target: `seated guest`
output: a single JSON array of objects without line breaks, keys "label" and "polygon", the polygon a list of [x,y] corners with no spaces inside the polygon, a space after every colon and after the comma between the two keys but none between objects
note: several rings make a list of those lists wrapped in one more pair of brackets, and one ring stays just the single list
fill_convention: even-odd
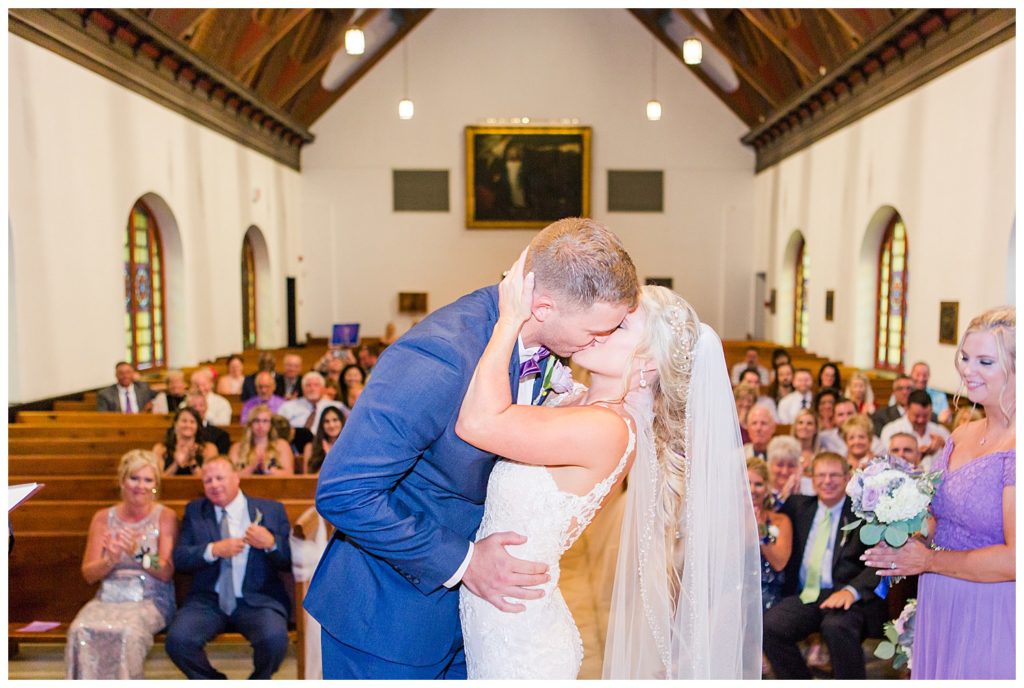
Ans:
[{"label": "seated guest", "polygon": [[893,434],[890,438],[888,450],[888,454],[901,458],[916,467],[920,466],[928,471],[927,467],[921,466],[922,462],[922,457],[917,439],[913,434],[899,432]]},{"label": "seated guest", "polygon": [[751,368],[758,372],[760,378],[758,383],[766,385],[769,384],[769,376],[767,368],[760,364],[758,357],[758,348],[751,346],[745,350],[744,359],[733,365],[731,372],[731,378],[734,385],[741,382],[741,374],[746,370]]},{"label": "seated guest", "polygon": [[314,436],[311,431],[305,428],[295,428],[291,426],[287,419],[277,413],[272,416],[272,424],[278,437],[287,441],[295,457],[304,456],[305,447],[312,441]]},{"label": "seated guest", "polygon": [[770,376],[770,382],[774,382],[777,378],[777,369],[783,364],[790,365],[792,371],[792,363],[789,353],[783,348],[777,348],[773,350],[771,359],[772,369]]},{"label": "seated guest", "polygon": [[339,401],[340,404],[341,390],[339,385],[333,378],[325,378],[324,385],[324,389],[323,398],[333,401]]},{"label": "seated guest", "polygon": [[243,404],[240,415],[240,423],[245,424],[252,409],[258,406],[267,406],[273,413],[277,413],[281,405],[286,401],[275,393],[275,382],[272,374],[266,371],[262,371],[256,374],[255,383],[256,394]]},{"label": "seated guest", "polygon": [[186,399],[186,404],[197,412],[200,416],[202,425],[201,429],[206,441],[210,442],[216,446],[218,454],[223,455],[227,454],[231,445],[231,441],[228,432],[216,426],[210,424],[207,419],[207,414],[206,397],[197,391],[189,393]]},{"label": "seated guest", "polygon": [[759,372],[753,368],[749,368],[741,372],[740,383],[746,382],[752,386],[757,390],[757,397],[755,403],[770,408],[777,421],[777,409],[775,401],[769,396],[761,394],[761,385]]},{"label": "seated guest", "polygon": [[241,476],[254,475],[294,475],[294,457],[288,442],[278,437],[272,423],[272,412],[267,406],[257,406],[251,411],[243,439],[230,447],[229,457]]},{"label": "seated guest", "polygon": [[744,450],[747,458],[754,456],[767,460],[768,444],[775,432],[776,424],[770,409],[755,404],[747,413],[747,430],[750,440],[744,444]]},{"label": "seated guest", "polygon": [[276,393],[286,400],[297,399],[301,394],[302,366],[303,364],[301,356],[294,354],[285,354],[283,361],[283,373],[280,377]]},{"label": "seated guest", "polygon": [[153,449],[153,453],[162,464],[164,476],[201,474],[203,463],[219,455],[216,446],[206,440],[202,427],[202,419],[199,413],[194,409],[187,407],[179,410],[175,415],[173,425],[168,431],[163,443],[157,443]]},{"label": "seated guest", "polygon": [[286,418],[293,427],[310,429],[315,427],[324,408],[331,406],[341,409],[347,419],[348,411],[340,402],[328,400],[323,397],[324,385],[323,377],[318,372],[309,372],[304,375],[302,381],[302,397],[285,402],[279,409],[278,413]]},{"label": "seated guest", "polygon": [[259,354],[256,373],[245,376],[240,396],[243,402],[247,401],[257,394],[256,387],[256,376],[262,372],[269,372],[274,383],[275,394],[277,389],[279,377],[275,375],[275,368],[276,364],[274,356],[271,352],[264,351]]},{"label": "seated guest", "polygon": [[365,372],[366,377],[369,378],[372,374],[373,369],[383,348],[375,344],[365,344],[359,347],[357,355],[357,363]]},{"label": "seated guest", "polygon": [[834,427],[834,413],[835,403],[838,401],[839,395],[837,391],[831,388],[825,388],[817,393],[814,397],[811,407],[816,416],[819,428],[822,430],[827,430]]},{"label": "seated guest", "polygon": [[984,415],[983,410],[974,406],[970,406],[962,408],[955,412],[953,417],[951,431],[954,431],[961,426],[974,421],[983,419]]},{"label": "seated guest", "polygon": [[327,454],[340,434],[345,422],[345,416],[337,408],[329,407],[322,412],[317,432],[313,440],[305,446],[303,454],[305,469],[305,473],[318,473],[320,468]]},{"label": "seated guest", "polygon": [[199,391],[206,399],[207,411],[205,417],[209,424],[217,426],[230,426],[232,414],[230,402],[222,396],[213,391],[213,372],[208,368],[203,367],[196,370],[192,373],[190,380],[190,391]]},{"label": "seated guest", "polygon": [[813,385],[813,378],[810,370],[802,368],[795,371],[793,375],[793,383],[794,391],[788,394],[778,402],[778,417],[780,422],[784,424],[791,424],[795,418],[797,412],[803,408],[810,408],[813,401],[812,389]]},{"label": "seated guest", "polygon": [[840,430],[844,442],[847,448],[846,459],[852,471],[861,468],[872,456],[871,448],[872,440],[872,423],[866,415],[855,414],[844,422]]},{"label": "seated guest", "polygon": [[69,628],[65,656],[68,679],[143,679],[145,658],[153,643],[153,635],[164,628],[173,616],[175,607],[174,566],[171,556],[177,531],[177,520],[174,510],[157,503],[161,474],[156,457],[149,451],[133,450],[121,457],[118,470],[122,499],[118,504],[99,510],[91,519],[81,573],[89,585],[102,581],[99,593],[78,612]]},{"label": "seated guest", "polygon": [[878,409],[871,415],[874,426],[874,434],[879,436],[885,425],[904,416],[909,402],[909,397],[913,389],[913,382],[909,376],[900,374],[895,380],[893,386],[892,398],[890,405]]},{"label": "seated guest", "polygon": [[367,378],[366,372],[359,365],[348,365],[341,372],[341,395],[338,400],[351,409],[362,390],[365,386]]},{"label": "seated guest", "polygon": [[[855,404],[848,399],[842,398],[836,403],[833,418],[835,427],[819,432],[818,443],[819,451],[827,451],[844,456],[848,453],[846,444],[841,435],[841,427],[848,419],[856,415]],[[885,446],[877,436],[871,435],[871,455],[877,455],[885,453]]]},{"label": "seated guest", "polygon": [[874,393],[868,377],[862,372],[858,371],[852,375],[845,391],[845,397],[851,399],[855,404],[857,413],[869,416],[875,412],[876,408],[874,402]]},{"label": "seated guest", "polygon": [[[920,390],[928,393],[932,401],[932,410],[936,415],[937,423],[944,424],[951,420],[952,414],[946,394],[929,386],[930,374],[930,369],[927,363],[920,361],[914,364],[911,370],[910,376],[915,390]],[[890,405],[895,403],[895,398],[890,398]]]},{"label": "seated guest", "polygon": [[154,399],[152,407],[152,414],[164,414],[173,413],[184,404],[187,394],[187,390],[184,373],[179,370],[171,370],[167,372],[166,385],[166,390],[158,393]]},{"label": "seated guest", "polygon": [[180,537],[173,553],[175,569],[193,575],[189,594],[167,631],[166,649],[173,662],[190,679],[226,679],[225,675],[210,665],[204,646],[218,634],[230,630],[240,632],[252,645],[254,666],[250,679],[270,679],[282,662],[287,652],[290,599],[278,572],[291,570],[288,518],[284,508],[278,501],[250,497],[240,491],[240,476],[226,457],[217,457],[207,463],[202,477],[205,496],[187,504]]},{"label": "seated guest", "polygon": [[380,338],[380,342],[384,347],[394,343],[398,339],[396,325],[390,321],[386,323],[384,335]]},{"label": "seated guest", "polygon": [[830,653],[835,679],[864,679],[866,674],[862,640],[866,633],[879,632],[886,605],[873,593],[880,580],[873,569],[868,569],[860,559],[866,548],[855,533],[842,530],[842,526],[855,520],[845,490],[849,475],[848,465],[840,455],[821,452],[812,463],[815,496],[793,495],[785,504],[782,511],[793,521],[793,550],[785,571],[784,598],[766,611],[763,618],[764,633],[763,647],[777,679],[812,679],[797,643],[812,633],[820,632]]},{"label": "seated guest", "polygon": [[839,368],[835,363],[829,362],[825,362],[819,369],[817,380],[817,386],[818,390],[829,389],[834,389],[838,390],[842,388],[841,375]]},{"label": "seated guest", "polygon": [[943,426],[929,420],[932,415],[932,401],[928,393],[922,390],[916,390],[910,394],[907,412],[905,416],[886,425],[881,434],[882,441],[887,445],[892,435],[898,432],[904,432],[914,434],[918,439],[923,461],[930,461],[930,457],[943,449],[950,435],[949,431]]},{"label": "seated guest", "polygon": [[771,439],[767,446],[767,464],[769,475],[768,487],[778,509],[791,495],[800,493],[801,478],[800,461],[800,444],[795,438],[788,436],[778,436]]},{"label": "seated guest", "polygon": [[773,369],[773,380],[768,389],[767,395],[773,399],[777,404],[783,398],[794,391],[793,382],[794,370],[791,364],[787,362],[780,364],[777,368]]},{"label": "seated guest", "polygon": [[784,574],[792,549],[792,527],[789,517],[772,509],[774,501],[768,488],[769,478],[769,470],[767,465],[762,459],[752,458],[747,460],[748,479],[760,540],[762,601],[763,610],[767,610],[781,599]]},{"label": "seated guest", "polygon": [[243,369],[244,365],[242,357],[236,354],[232,354],[228,359],[227,364],[227,373],[218,379],[216,390],[219,395],[240,395],[245,377]]},{"label": "seated guest", "polygon": [[[338,348],[330,347],[316,363],[312,369],[322,374],[326,378],[334,377],[337,380],[343,367],[356,363],[356,358],[351,349],[347,348]],[[336,361],[336,363],[332,365],[332,361]]]},{"label": "seated guest", "polygon": [[155,395],[147,384],[135,380],[136,372],[131,364],[121,361],[116,364],[115,368],[116,384],[97,391],[97,410],[107,412],[131,413],[150,412],[152,401]]},{"label": "seated guest", "polygon": [[[805,481],[810,486],[811,463],[818,450],[818,434],[817,417],[813,411],[808,409],[803,409],[798,414],[792,425],[790,434],[799,442],[801,448],[800,467],[802,486]],[[800,491],[805,494],[810,493],[803,490]]]},{"label": "seated guest", "polygon": [[750,443],[749,433],[747,429],[747,420],[750,409],[754,406],[757,396],[757,390],[752,385],[741,383],[735,386],[733,390],[738,420],[741,432],[741,438],[744,444]]}]

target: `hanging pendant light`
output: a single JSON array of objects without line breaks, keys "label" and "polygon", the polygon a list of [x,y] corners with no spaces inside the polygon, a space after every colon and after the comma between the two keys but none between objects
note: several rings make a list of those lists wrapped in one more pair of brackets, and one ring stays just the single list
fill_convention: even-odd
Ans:
[{"label": "hanging pendant light", "polygon": [[350,55],[362,55],[365,51],[365,35],[361,28],[357,27],[353,27],[346,30],[344,36],[344,42],[345,52]]},{"label": "hanging pendant light", "polygon": [[399,118],[403,120],[408,120],[413,118],[415,110],[413,101],[408,96],[408,38],[402,42],[403,50],[403,98],[399,103],[398,108]]},{"label": "hanging pendant light", "polygon": [[684,63],[688,65],[699,65],[702,60],[702,43],[697,37],[690,37],[683,41],[683,55]]},{"label": "hanging pendant light", "polygon": [[646,116],[649,121],[660,121],[662,114],[662,106],[656,97],[656,56],[657,45],[652,38],[652,89],[651,87],[652,96],[651,100],[646,103]]}]

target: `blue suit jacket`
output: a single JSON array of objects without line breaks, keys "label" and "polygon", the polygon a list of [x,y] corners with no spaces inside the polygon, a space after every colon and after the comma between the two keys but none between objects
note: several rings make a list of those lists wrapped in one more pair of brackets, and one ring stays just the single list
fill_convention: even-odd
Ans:
[{"label": "blue suit jacket", "polygon": [[[316,498],[317,510],[338,529],[321,559],[305,599],[305,608],[331,635],[346,644],[389,661],[419,666],[436,663],[462,644],[458,610],[458,590],[443,587],[462,563],[481,520],[488,479],[495,457],[460,440],[454,430],[461,403],[477,363],[489,339],[498,315],[496,285],[469,294],[432,314],[384,351],[367,385],[321,469]],[[518,352],[514,352],[508,367],[513,398],[518,394]]]},{"label": "blue suit jacket", "polygon": [[[250,547],[243,584],[243,598],[248,605],[259,608],[268,607],[279,611],[285,618],[289,619],[290,599],[278,571],[291,571],[291,558],[289,540],[290,526],[284,506],[278,502],[246,495],[250,520],[255,521],[257,508],[263,513],[262,525],[273,533],[278,547],[273,553]],[[207,545],[221,539],[215,506],[206,497],[190,502],[187,506],[180,535],[173,551],[173,559],[176,571],[194,574],[187,602],[197,601],[217,608],[219,603],[215,588],[220,570],[219,559],[210,564],[202,557]]]}]

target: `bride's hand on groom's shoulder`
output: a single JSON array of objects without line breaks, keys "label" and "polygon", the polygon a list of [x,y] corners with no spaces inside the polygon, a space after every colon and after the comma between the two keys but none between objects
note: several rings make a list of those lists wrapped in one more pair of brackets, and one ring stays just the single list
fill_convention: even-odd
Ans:
[{"label": "bride's hand on groom's shoulder", "polygon": [[530,318],[532,310],[534,286],[534,276],[532,272],[524,276],[524,267],[527,250],[524,250],[518,259],[504,275],[503,279],[499,286],[499,316],[508,319],[518,326]]},{"label": "bride's hand on groom's shoulder", "polygon": [[505,597],[525,600],[542,598],[545,592],[532,588],[550,581],[547,564],[518,559],[507,553],[505,546],[524,544],[527,538],[512,532],[502,532],[493,534],[475,543],[473,555],[461,582],[472,592],[503,612],[525,612],[524,604],[506,602]]}]

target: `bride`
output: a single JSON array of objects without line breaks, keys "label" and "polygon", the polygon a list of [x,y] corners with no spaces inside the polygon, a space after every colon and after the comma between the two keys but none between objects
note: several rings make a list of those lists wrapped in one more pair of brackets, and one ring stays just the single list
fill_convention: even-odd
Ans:
[{"label": "bride", "polygon": [[629,475],[604,660],[605,679],[760,678],[761,663],[761,618],[759,549],[737,420],[720,340],[683,299],[665,287],[643,286],[640,304],[613,333],[574,355],[572,360],[592,373],[590,388],[579,385],[544,407],[513,405],[509,389],[508,362],[523,323],[529,318],[534,275],[523,276],[523,256],[499,286],[499,320],[467,390],[456,426],[457,435],[471,444],[502,457],[491,474],[478,540],[496,532],[512,531],[525,535],[526,543],[508,548],[514,556],[550,565],[542,599],[524,601],[525,612],[504,613],[462,586],[460,609],[469,678],[576,678],[584,655],[579,632],[558,588],[560,557],[579,538],[615,485]]}]

